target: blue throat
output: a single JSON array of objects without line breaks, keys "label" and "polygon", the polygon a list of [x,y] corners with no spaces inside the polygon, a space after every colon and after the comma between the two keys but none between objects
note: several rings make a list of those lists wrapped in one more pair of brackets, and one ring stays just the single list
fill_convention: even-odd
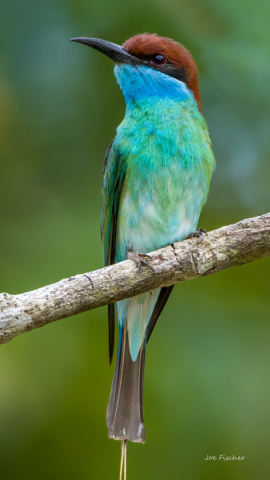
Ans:
[{"label": "blue throat", "polygon": [[166,97],[180,102],[193,98],[193,94],[184,83],[170,76],[148,67],[142,66],[135,67],[127,64],[115,65],[114,72],[117,82],[122,90],[127,104],[134,101],[147,97],[157,97],[162,98]]}]

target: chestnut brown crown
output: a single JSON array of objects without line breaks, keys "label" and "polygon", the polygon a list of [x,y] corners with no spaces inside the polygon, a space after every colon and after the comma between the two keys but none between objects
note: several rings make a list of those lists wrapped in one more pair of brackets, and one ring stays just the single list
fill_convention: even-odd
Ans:
[{"label": "chestnut brown crown", "polygon": [[[149,66],[184,82],[193,93],[195,99],[198,105],[199,110],[201,111],[201,97],[198,78],[198,72],[196,64],[190,52],[181,44],[171,39],[164,37],[160,37],[156,34],[151,34],[145,33],[134,36],[123,43],[122,47],[131,55],[141,60],[148,62]],[[158,66],[155,60],[164,62],[162,65]]]}]

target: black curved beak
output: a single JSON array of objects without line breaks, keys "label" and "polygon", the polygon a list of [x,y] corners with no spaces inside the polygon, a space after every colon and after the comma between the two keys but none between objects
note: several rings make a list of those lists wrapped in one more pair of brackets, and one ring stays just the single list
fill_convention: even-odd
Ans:
[{"label": "black curved beak", "polygon": [[124,63],[132,65],[143,65],[144,63],[143,61],[131,55],[122,47],[118,45],[108,41],[94,38],[82,37],[78,37],[76,38],[72,38],[71,41],[81,43],[91,47],[99,51],[104,54],[111,59],[116,63]]}]

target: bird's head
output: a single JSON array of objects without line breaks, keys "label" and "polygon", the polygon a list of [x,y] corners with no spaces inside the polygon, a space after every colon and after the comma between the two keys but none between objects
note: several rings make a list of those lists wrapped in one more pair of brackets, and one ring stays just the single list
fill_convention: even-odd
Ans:
[{"label": "bird's head", "polygon": [[193,94],[201,112],[201,98],[198,79],[198,73],[196,64],[190,52],[181,44],[171,39],[152,34],[145,33],[137,35],[129,39],[121,46],[115,44],[104,40],[85,37],[77,37],[70,40],[87,45],[103,53],[114,61],[117,65],[128,65],[132,67],[147,67],[173,78],[184,83]]}]

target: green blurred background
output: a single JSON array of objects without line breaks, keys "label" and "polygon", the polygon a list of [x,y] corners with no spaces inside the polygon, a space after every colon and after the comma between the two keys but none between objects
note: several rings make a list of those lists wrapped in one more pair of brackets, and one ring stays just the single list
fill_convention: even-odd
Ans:
[{"label": "green blurred background", "polygon": [[[139,0],[132,2],[101,0],[10,0],[2,2],[0,22],[0,146],[1,160],[0,201],[1,209],[0,290],[15,294],[37,288],[75,274],[102,267],[102,251],[100,237],[100,196],[104,153],[124,114],[124,101],[114,78],[112,62],[97,52],[68,40],[75,36],[94,36],[120,43],[137,33],[154,32],[182,42],[194,55],[199,67],[204,111],[209,127],[217,162],[208,202],[199,225],[208,230],[269,211],[270,145],[270,2],[265,0],[178,0]],[[128,444],[128,479],[253,480],[270,479],[270,385],[269,258],[204,278],[177,285],[159,322],[147,352],[145,388],[145,416],[147,440],[145,445]],[[108,366],[106,309],[102,308],[55,323],[17,338],[0,348],[0,467],[2,480],[118,479],[120,458],[120,443],[107,438],[105,415],[113,369]],[[245,455],[245,461],[204,461],[206,455]]]}]

